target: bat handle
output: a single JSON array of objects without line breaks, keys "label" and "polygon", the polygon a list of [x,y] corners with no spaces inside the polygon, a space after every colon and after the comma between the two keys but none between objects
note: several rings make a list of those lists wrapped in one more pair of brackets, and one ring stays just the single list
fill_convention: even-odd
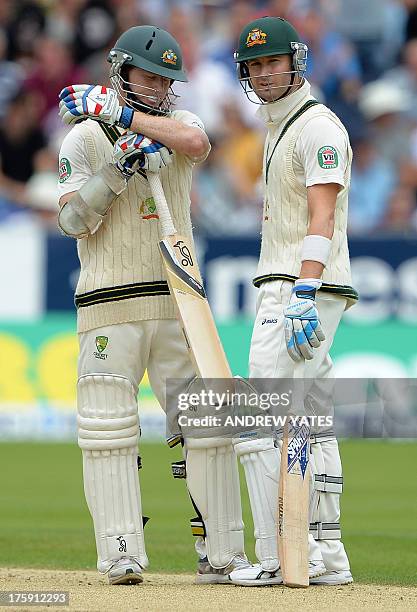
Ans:
[{"label": "bat handle", "polygon": [[167,201],[165,196],[160,177],[158,173],[148,171],[147,176],[151,190],[156,206],[160,222],[163,237],[171,236],[177,233],[170,212]]},{"label": "bat handle", "polygon": [[305,386],[304,382],[305,370],[305,359],[302,357],[301,361],[297,362],[294,369],[294,373],[293,377],[294,381],[293,400],[293,405],[295,409],[295,414],[298,416],[305,414],[305,407],[304,403],[305,395]]}]

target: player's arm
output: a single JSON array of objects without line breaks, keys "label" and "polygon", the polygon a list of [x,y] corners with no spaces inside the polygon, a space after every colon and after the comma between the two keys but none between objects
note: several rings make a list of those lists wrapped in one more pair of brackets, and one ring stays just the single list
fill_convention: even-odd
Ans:
[{"label": "player's arm", "polygon": [[309,219],[308,231],[303,241],[301,252],[301,265],[299,277],[295,282],[290,301],[285,310],[285,333],[288,353],[294,361],[314,358],[314,348],[319,347],[325,336],[322,330],[316,303],[316,292],[321,286],[321,278],[323,271],[329,260],[334,229],[334,220],[338,193],[345,185],[345,172],[348,161],[348,144],[344,132],[328,117],[320,117],[307,124],[301,133],[295,149],[298,160],[304,171]]},{"label": "player's arm", "polygon": [[210,145],[208,137],[201,127],[190,125],[169,117],[155,116],[149,115],[135,110],[130,130],[138,133],[143,134],[152,139],[160,141],[167,147],[187,156],[193,159],[199,159],[205,157],[208,153],[210,149]]},{"label": "player's arm", "polygon": [[65,235],[79,239],[95,233],[102,223],[114,199],[126,188],[127,180],[121,171],[113,164],[106,164],[94,175],[88,160],[84,136],[81,130],[76,126],[65,138],[62,144],[59,157],[59,180],[58,185],[59,201],[58,226]]},{"label": "player's arm", "polygon": [[142,134],[155,141],[159,141],[167,147],[194,159],[199,160],[205,157],[210,149],[209,141],[203,129],[198,125],[198,121],[188,124],[170,117],[154,116],[134,110],[129,107],[120,105],[116,92],[111,88],[89,85],[74,85],[64,88],[60,93],[60,109],[59,113],[65,124],[73,124],[88,118],[102,121],[110,125],[118,125],[137,133]]},{"label": "player's arm", "polygon": [[320,279],[325,266],[323,262],[312,259],[304,259],[304,257],[314,257],[314,247],[319,252],[322,248],[325,258],[330,247],[334,229],[334,220],[337,195],[341,187],[338,183],[328,183],[326,184],[316,184],[307,188],[307,201],[310,221],[306,237],[311,237],[304,241],[304,253],[302,256],[302,263],[299,278],[315,278]]},{"label": "player's arm", "polygon": [[103,222],[115,199],[126,189],[128,182],[139,167],[156,172],[171,162],[171,153],[164,145],[132,132],[127,132],[116,141],[113,152],[113,162],[105,164],[97,173],[93,174],[85,154],[85,144],[82,135],[74,129],[65,139],[60,152],[60,167],[59,190],[61,194],[59,200],[60,210],[58,216],[58,224],[63,233],[71,237],[79,239],[95,233]]}]

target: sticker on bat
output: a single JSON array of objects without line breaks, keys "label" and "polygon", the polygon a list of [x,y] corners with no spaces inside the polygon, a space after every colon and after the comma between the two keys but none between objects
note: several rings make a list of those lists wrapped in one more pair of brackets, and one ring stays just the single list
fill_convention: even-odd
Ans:
[{"label": "sticker on bat", "polygon": [[179,240],[174,244],[174,248],[176,248],[179,250],[181,257],[181,265],[185,267],[194,265],[190,250],[184,242],[185,241]]},{"label": "sticker on bat", "polygon": [[308,463],[308,446],[310,435],[310,428],[304,424],[299,427],[293,425],[289,427],[288,457],[288,473],[293,468],[297,461],[299,461],[302,475],[304,479]]}]

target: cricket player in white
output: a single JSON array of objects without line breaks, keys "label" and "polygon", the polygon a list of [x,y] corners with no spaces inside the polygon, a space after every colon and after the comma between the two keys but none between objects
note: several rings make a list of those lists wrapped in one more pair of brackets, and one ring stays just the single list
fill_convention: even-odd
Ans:
[{"label": "cricket player in white", "polygon": [[[240,81],[248,98],[260,105],[258,113],[267,126],[263,172],[265,193],[260,261],[254,284],[260,289],[250,352],[250,378],[292,379],[301,366],[304,377],[310,380],[309,400],[313,401],[320,389],[319,379],[332,377],[332,363],[329,353],[343,311],[355,302],[357,295],[352,286],[346,233],[348,197],[352,154],[347,133],[339,119],[326,107],[311,96],[309,83],[303,76],[306,68],[307,50],[292,25],[279,17],[265,17],[251,22],[242,31],[235,56]],[[316,430],[311,440],[311,464],[313,475],[310,515],[310,560],[309,575],[311,584],[342,584],[352,582],[348,558],[340,538],[340,495],[342,491],[342,471],[337,441],[332,430]],[[282,582],[277,547],[276,526],[280,445],[273,439],[264,438],[253,441],[235,440],[235,449],[244,467],[255,526],[256,550],[260,565],[232,572],[231,581],[243,585],[278,584]]]},{"label": "cricket player in white", "polygon": [[[80,349],[78,391],[78,425],[79,445],[82,450],[85,495],[95,528],[99,572],[108,574],[110,584],[140,583],[148,561],[145,549],[141,500],[137,470],[137,446],[140,433],[137,402],[138,387],[146,368],[152,388],[165,411],[175,410],[170,423],[176,423],[177,406],[167,406],[165,384],[167,379],[192,380],[195,375],[175,313],[158,247],[161,238],[158,217],[145,172],[159,172],[177,231],[191,238],[190,195],[193,165],[207,157],[211,146],[199,118],[187,111],[171,110],[174,95],[170,86],[175,80],[186,81],[180,46],[169,33],[154,26],[138,26],[130,29],[121,36],[108,56],[112,89],[99,85],[70,85],[60,92],[60,116],[66,124],[76,124],[64,140],[60,153],[60,209],[58,223],[64,233],[77,239],[81,270],[76,292]],[[200,559],[197,582],[226,582],[231,569],[247,565],[243,550],[243,533],[236,457],[230,440],[216,440],[206,437],[194,448],[191,441],[185,440],[187,485],[199,513],[197,549]],[[168,432],[168,443],[172,446],[181,440],[180,428]]]}]

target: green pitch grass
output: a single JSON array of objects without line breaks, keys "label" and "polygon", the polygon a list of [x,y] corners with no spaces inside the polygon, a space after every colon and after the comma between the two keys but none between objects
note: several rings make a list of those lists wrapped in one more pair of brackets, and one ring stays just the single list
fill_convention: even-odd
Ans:
[{"label": "green pitch grass", "polygon": [[[0,510],[0,566],[75,569],[95,568],[95,551],[91,521],[85,505],[82,486],[81,453],[75,444],[24,444],[2,443],[0,447],[1,483]],[[344,465],[345,489],[342,500],[343,512],[342,518],[343,538],[349,554],[355,579],[360,582],[417,584],[417,443],[392,443],[381,441],[350,441],[341,443],[341,452]],[[184,481],[172,479],[169,463],[180,458],[180,449],[170,450],[162,444],[143,444],[141,451],[144,466],[140,473],[144,513],[152,518],[146,527],[147,551],[151,562],[150,571],[167,572],[194,572],[196,559],[188,520],[195,515],[187,498]],[[248,555],[254,560],[253,527],[248,508],[247,493],[243,487],[247,548]]]}]

